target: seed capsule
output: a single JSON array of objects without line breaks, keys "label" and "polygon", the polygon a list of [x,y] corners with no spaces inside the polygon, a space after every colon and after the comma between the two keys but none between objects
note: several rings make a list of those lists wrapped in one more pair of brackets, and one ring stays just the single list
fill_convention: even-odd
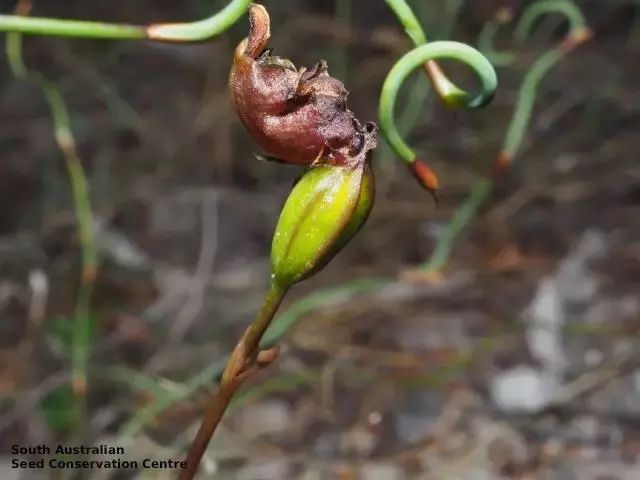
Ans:
[{"label": "seed capsule", "polygon": [[371,167],[367,161],[357,166],[317,166],[308,171],[293,188],[282,210],[273,239],[271,255],[272,279],[276,284],[287,287],[308,277],[324,267],[351,239],[366,221],[373,203],[374,193],[374,180]]}]

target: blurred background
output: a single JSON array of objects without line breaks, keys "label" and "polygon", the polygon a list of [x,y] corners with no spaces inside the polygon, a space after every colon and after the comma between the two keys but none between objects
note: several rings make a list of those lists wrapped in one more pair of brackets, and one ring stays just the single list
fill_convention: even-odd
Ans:
[{"label": "blurred background", "polygon": [[[501,85],[492,104],[480,111],[448,110],[435,99],[422,72],[407,80],[396,109],[409,142],[441,177],[441,200],[438,208],[383,143],[374,158],[378,192],[372,216],[358,236],[324,271],[291,290],[270,335],[285,348],[277,363],[248,381],[215,437],[205,459],[202,478],[255,480],[288,479],[489,479],[628,480],[640,478],[640,170],[638,161],[640,116],[640,4],[632,0],[578,1],[594,37],[565,57],[541,80],[532,118],[516,160],[457,239],[447,263],[436,272],[424,268],[453,213],[500,152],[524,77],[539,56],[562,40],[567,27],[559,16],[544,17],[525,44],[514,43],[512,23],[498,29],[494,47],[514,53],[508,64],[497,66]],[[86,315],[92,340],[88,372],[85,443],[126,445],[127,458],[181,458],[195,431],[221,363],[261,303],[268,277],[268,251],[279,209],[300,169],[256,160],[256,147],[231,108],[226,85],[233,48],[247,33],[246,17],[214,41],[189,46],[143,42],[24,38],[24,61],[58,86],[68,108],[79,159],[87,174],[99,268],[89,305],[80,306],[82,258],[67,167],[53,134],[50,110],[35,81],[15,78],[4,60],[0,72],[0,479],[70,478],[46,471],[12,470],[10,445],[77,444],[70,370],[77,316]],[[412,44],[383,0],[264,1],[271,14],[274,52],[303,66],[326,58],[333,76],[345,80],[351,108],[361,120],[376,120],[379,92],[388,70]],[[189,21],[208,16],[227,2],[210,0],[113,2],[105,0],[34,0],[31,15],[145,24],[160,21]],[[451,39],[477,45],[480,33],[507,7],[516,17],[532,2],[496,0],[411,0],[429,39]],[[173,478],[173,471],[85,471],[84,478]],[[474,78],[467,70],[443,62],[454,80],[473,90]],[[16,3],[2,1],[2,13],[11,13]]]}]

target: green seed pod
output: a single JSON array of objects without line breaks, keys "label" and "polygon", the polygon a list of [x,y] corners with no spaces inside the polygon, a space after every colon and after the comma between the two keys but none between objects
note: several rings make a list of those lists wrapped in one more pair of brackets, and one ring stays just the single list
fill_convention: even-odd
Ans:
[{"label": "green seed pod", "polygon": [[350,241],[367,219],[373,203],[374,195],[374,182],[373,173],[368,161],[362,161],[355,165],[335,166],[318,166],[306,172],[292,190],[282,210],[273,239],[271,255],[272,281],[281,287],[286,288],[310,276],[321,269]]}]

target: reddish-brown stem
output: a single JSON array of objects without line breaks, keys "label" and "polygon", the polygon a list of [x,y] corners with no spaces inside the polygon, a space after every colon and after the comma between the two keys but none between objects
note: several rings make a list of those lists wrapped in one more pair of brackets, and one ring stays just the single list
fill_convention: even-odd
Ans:
[{"label": "reddish-brown stem", "polygon": [[558,48],[565,54],[567,54],[579,46],[588,41],[592,38],[593,34],[592,30],[588,27],[584,27],[571,32],[561,43]]},{"label": "reddish-brown stem", "polygon": [[438,82],[438,78],[443,77],[444,73],[439,65],[433,60],[429,60],[423,64],[423,68],[426,73],[432,84],[432,85],[437,86]]},{"label": "reddish-brown stem", "polygon": [[492,169],[490,176],[494,178],[499,177],[508,169],[513,160],[513,156],[504,150],[502,150],[497,157],[493,164]]},{"label": "reddish-brown stem", "polygon": [[452,85],[438,63],[434,60],[429,60],[422,65],[422,67],[430,81],[437,94],[437,96],[446,106],[451,106],[449,99],[449,94],[444,87],[444,85]]},{"label": "reddish-brown stem", "polygon": [[186,459],[187,467],[180,474],[179,479],[185,480],[194,478],[200,463],[202,457],[207,448],[209,441],[234,395],[240,386],[240,382],[233,382],[225,386],[221,385],[209,404],[199,430],[188,452]]},{"label": "reddish-brown stem", "polygon": [[417,158],[407,166],[420,185],[428,191],[432,196],[437,205],[438,201],[438,197],[437,193],[439,181],[435,172],[419,159]]},{"label": "reddish-brown stem", "polygon": [[195,438],[190,447],[186,457],[187,467],[180,472],[179,480],[192,480],[197,472],[199,465],[213,435],[232,399],[243,383],[252,373],[272,363],[277,358],[278,348],[272,348],[259,352],[259,343],[271,322],[288,288],[272,285],[266,296],[262,307],[255,320],[245,331],[236,345],[229,359],[217,391],[212,397]]}]

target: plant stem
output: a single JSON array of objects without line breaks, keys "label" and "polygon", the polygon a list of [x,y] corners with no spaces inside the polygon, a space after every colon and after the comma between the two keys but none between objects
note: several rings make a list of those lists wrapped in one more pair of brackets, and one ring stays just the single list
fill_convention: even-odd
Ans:
[{"label": "plant stem", "polygon": [[[179,480],[190,480],[194,478],[202,458],[213,435],[233,397],[247,377],[259,368],[263,367],[275,360],[277,350],[266,350],[259,353],[259,344],[264,334],[271,323],[288,289],[272,282],[266,295],[263,304],[254,321],[244,332],[233,351],[224,370],[218,389],[211,399],[195,438],[186,456],[187,468],[182,471]],[[267,354],[261,359],[261,353]]]},{"label": "plant stem", "polygon": [[28,17],[9,15],[0,15],[0,31],[11,32],[33,35],[41,35],[67,37],[114,39],[142,39],[146,37],[146,27],[130,25],[119,25],[100,22],[34,17]]},{"label": "plant stem", "polygon": [[[286,333],[292,329],[306,314],[331,304],[337,304],[345,302],[354,296],[378,290],[393,282],[393,278],[364,278],[346,282],[338,286],[326,288],[315,292],[294,302],[272,322],[260,342],[260,348],[265,349],[276,345]],[[227,362],[222,359],[190,377],[184,382],[185,390],[169,397],[156,398],[153,402],[138,411],[134,417],[128,421],[121,427],[118,438],[131,439],[137,435],[162,412],[186,399],[196,391],[210,383],[212,378],[220,378]]]},{"label": "plant stem", "polygon": [[134,40],[147,39],[160,41],[181,42],[204,41],[225,31],[239,19],[247,10],[251,0],[231,0],[223,9],[210,17],[203,20],[186,23],[170,23],[145,26],[86,21],[36,17],[29,17],[18,15],[0,15],[0,31],[36,35],[104,39],[129,39]]}]

